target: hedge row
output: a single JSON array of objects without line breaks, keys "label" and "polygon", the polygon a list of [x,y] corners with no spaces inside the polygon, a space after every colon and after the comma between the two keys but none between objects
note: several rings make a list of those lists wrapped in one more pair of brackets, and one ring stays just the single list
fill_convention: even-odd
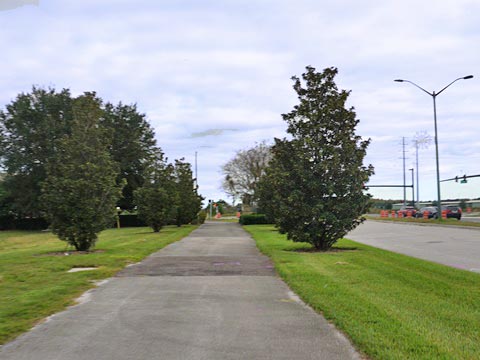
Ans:
[{"label": "hedge row", "polygon": [[[12,215],[8,215],[4,216],[0,216],[0,230],[44,230],[48,228],[49,224],[47,220],[43,218],[28,218],[20,219],[16,218]],[[147,225],[142,221],[135,215],[128,214],[126,215],[120,215],[120,227],[143,227]],[[111,227],[116,227],[117,223],[115,222]]]},{"label": "hedge row", "polygon": [[5,216],[0,216],[0,230],[43,230],[47,229],[49,224],[46,219],[42,218],[30,218],[18,219],[11,215],[7,215]]},{"label": "hedge row", "polygon": [[[47,220],[43,218],[30,218],[18,219],[11,215],[7,215],[5,216],[0,216],[0,230],[44,230],[48,228],[49,224]],[[140,220],[136,214],[122,214],[119,216],[120,222],[120,227],[124,228],[129,227],[143,227],[148,226],[141,220]],[[202,224],[205,220],[206,215],[202,212],[199,217],[199,221],[194,221],[194,223],[200,222],[198,223]],[[116,221],[112,224],[112,228],[117,228],[117,223]],[[176,224],[173,220],[170,224]]]},{"label": "hedge row", "polygon": [[271,224],[270,220],[269,222],[266,215],[264,214],[249,214],[247,215],[241,215],[239,219],[239,223],[243,225],[268,224]]},{"label": "hedge row", "polygon": [[[140,220],[136,214],[122,214],[119,216],[120,222],[120,227],[124,228],[125,227],[143,227],[148,226],[141,220]],[[113,227],[117,227],[117,223],[115,222]]]}]

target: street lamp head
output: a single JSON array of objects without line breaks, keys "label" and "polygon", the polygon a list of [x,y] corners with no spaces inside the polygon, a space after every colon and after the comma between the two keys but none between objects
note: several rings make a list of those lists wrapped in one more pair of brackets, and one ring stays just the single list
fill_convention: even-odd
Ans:
[{"label": "street lamp head", "polygon": [[398,82],[404,82],[404,80],[402,79],[396,79],[393,81]]},{"label": "street lamp head", "polygon": [[470,75],[463,77],[463,79],[470,79],[474,77],[473,75]]}]

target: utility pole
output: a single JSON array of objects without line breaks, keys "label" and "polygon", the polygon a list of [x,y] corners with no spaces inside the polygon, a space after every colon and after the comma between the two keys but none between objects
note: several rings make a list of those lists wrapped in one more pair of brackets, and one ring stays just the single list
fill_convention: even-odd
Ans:
[{"label": "utility pole", "polygon": [[419,148],[426,149],[433,139],[431,137],[427,132],[423,131],[421,132],[417,132],[415,135],[414,140],[413,142],[415,146],[416,156],[416,195],[417,203],[420,199],[419,194]]},{"label": "utility pole", "polygon": [[[415,207],[415,199],[414,182],[414,168],[412,168],[408,170],[412,172],[412,206]],[[418,202],[418,197],[417,200]]]}]

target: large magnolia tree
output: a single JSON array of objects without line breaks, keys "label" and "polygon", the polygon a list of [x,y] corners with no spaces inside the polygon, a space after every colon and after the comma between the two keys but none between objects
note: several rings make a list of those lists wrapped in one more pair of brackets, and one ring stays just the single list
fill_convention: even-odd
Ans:
[{"label": "large magnolia tree", "polygon": [[353,108],[345,107],[350,92],[338,89],[333,79],[337,73],[337,68],[328,68],[319,73],[312,67],[307,67],[301,79],[293,76],[294,88],[298,96],[299,102],[288,114],[281,115],[288,125],[288,131],[291,139],[276,139],[272,150],[273,156],[266,174],[259,187],[260,204],[273,218],[280,231],[287,234],[288,238],[296,242],[307,242],[320,250],[327,250],[339,239],[363,221],[361,216],[367,209],[370,196],[363,191],[363,185],[373,173],[372,165],[365,166],[363,162],[370,140],[364,140],[354,132],[359,121]]}]

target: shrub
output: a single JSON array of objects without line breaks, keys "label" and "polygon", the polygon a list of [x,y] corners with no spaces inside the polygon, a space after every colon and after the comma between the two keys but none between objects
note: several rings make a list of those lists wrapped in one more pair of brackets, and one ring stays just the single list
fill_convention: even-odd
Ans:
[{"label": "shrub", "polygon": [[243,225],[268,224],[271,224],[270,220],[269,222],[266,215],[264,214],[249,214],[247,215],[241,215],[239,219],[239,223]]},{"label": "shrub", "polygon": [[206,219],[207,215],[208,214],[204,211],[200,211],[197,216],[191,223],[191,224],[196,225],[200,225],[204,223]]},{"label": "shrub", "polygon": [[205,211],[200,211],[202,212],[199,212],[198,216],[198,220],[199,224],[203,224],[205,222],[207,215]]}]

